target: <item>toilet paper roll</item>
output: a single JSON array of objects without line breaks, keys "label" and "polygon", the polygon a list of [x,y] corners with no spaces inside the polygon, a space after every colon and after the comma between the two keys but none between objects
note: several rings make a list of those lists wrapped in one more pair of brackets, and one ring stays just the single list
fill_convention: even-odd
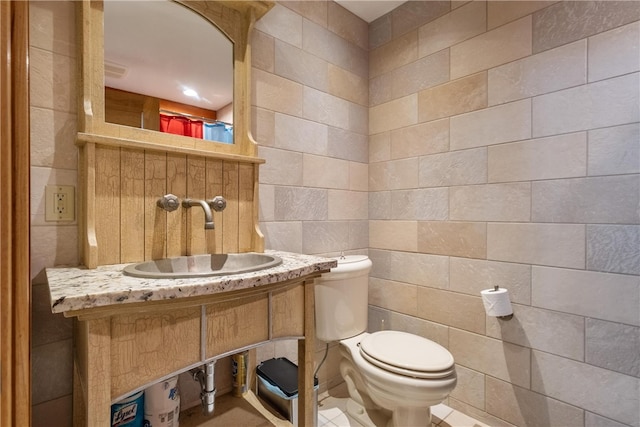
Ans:
[{"label": "toilet paper roll", "polygon": [[490,289],[482,290],[481,294],[483,302],[487,315],[497,317],[511,315],[513,312],[510,301],[508,290],[504,288],[499,288],[498,290]]}]

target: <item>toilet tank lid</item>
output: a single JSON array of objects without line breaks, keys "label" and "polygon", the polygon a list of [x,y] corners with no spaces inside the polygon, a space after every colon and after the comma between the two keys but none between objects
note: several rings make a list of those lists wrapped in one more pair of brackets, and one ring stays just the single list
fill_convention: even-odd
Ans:
[{"label": "toilet tank lid", "polygon": [[338,262],[337,267],[332,268],[329,273],[324,273],[322,276],[324,280],[340,280],[351,277],[355,277],[368,274],[372,266],[371,260],[365,255],[347,255],[333,258]]}]

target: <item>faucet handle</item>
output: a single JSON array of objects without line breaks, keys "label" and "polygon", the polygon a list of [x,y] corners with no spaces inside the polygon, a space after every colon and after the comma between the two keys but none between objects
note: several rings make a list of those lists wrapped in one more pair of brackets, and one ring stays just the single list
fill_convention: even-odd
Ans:
[{"label": "faucet handle", "polygon": [[209,200],[209,204],[214,211],[219,212],[223,211],[226,207],[227,203],[223,196],[215,196],[210,202]]},{"label": "faucet handle", "polygon": [[161,198],[157,200],[157,206],[163,209],[168,212],[171,212],[177,209],[180,205],[178,197],[172,194],[166,194]]}]

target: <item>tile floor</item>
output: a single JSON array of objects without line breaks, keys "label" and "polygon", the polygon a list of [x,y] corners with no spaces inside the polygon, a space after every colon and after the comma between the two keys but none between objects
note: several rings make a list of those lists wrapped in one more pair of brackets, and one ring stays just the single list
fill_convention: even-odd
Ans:
[{"label": "tile floor", "polygon": [[[347,394],[346,387],[339,386],[327,392],[319,394],[318,419],[318,427],[362,427],[359,423],[350,417],[346,412],[346,406]],[[443,404],[432,407],[432,427],[489,427],[488,425],[480,422],[470,417]]]}]

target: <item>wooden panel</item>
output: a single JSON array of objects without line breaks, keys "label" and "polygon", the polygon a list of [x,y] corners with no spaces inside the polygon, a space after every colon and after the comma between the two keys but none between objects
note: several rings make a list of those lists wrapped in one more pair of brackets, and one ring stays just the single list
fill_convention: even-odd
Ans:
[{"label": "wooden panel", "polygon": [[132,127],[142,128],[142,120],[144,108],[147,96],[107,87],[105,87],[105,121]]},{"label": "wooden panel", "polygon": [[[205,235],[214,231],[204,229],[205,219],[204,209],[200,206],[196,206],[186,209],[187,223],[187,255],[206,253],[206,239]],[[187,197],[193,200],[205,200],[205,175],[205,159],[200,157],[193,157],[189,156],[187,159]]]},{"label": "wooden panel", "polygon": [[305,297],[304,286],[301,284],[285,290],[277,291],[272,293],[272,309],[271,313],[272,325],[272,338],[278,338],[292,336],[302,336],[304,333],[304,307]]},{"label": "wooden panel", "polygon": [[208,358],[252,344],[268,340],[268,295],[262,295],[257,297],[244,298],[213,304],[206,306],[207,323],[206,338],[206,357]]},{"label": "wooden panel", "polygon": [[250,164],[239,164],[239,174],[238,178],[239,182],[238,235],[238,252],[247,252],[252,250],[252,239],[254,223],[254,167]]},{"label": "wooden panel", "polygon": [[239,164],[234,162],[225,162],[223,164],[223,186],[224,196],[227,201],[227,206],[223,213],[224,232],[223,237],[223,253],[229,253],[238,252],[239,248],[238,242],[239,228]]},{"label": "wooden panel", "polygon": [[166,257],[167,251],[167,215],[171,214],[178,216],[178,211],[167,212],[157,206],[155,202],[167,193],[166,189],[167,155],[149,152],[145,154],[145,199],[144,203],[145,221],[145,245],[144,260],[159,259]]},{"label": "wooden panel", "polygon": [[113,316],[111,322],[112,343],[111,350],[111,367],[112,373],[111,398],[114,398],[147,383],[197,362],[200,358],[201,310],[198,306],[189,309],[170,310],[157,314],[138,314]]},{"label": "wooden panel", "polygon": [[[214,159],[206,159],[206,199],[210,200],[217,196],[223,196],[223,161]],[[215,229],[213,233],[207,233],[207,253],[222,253],[223,249],[222,238],[224,231],[223,213],[214,211],[213,214]]]},{"label": "wooden panel", "polygon": [[305,340],[298,340],[298,363],[299,369],[303,372],[298,377],[299,402],[298,409],[298,422],[304,426],[311,426],[315,425],[314,414],[314,387],[315,351],[315,327],[314,316],[315,312],[314,301],[314,283],[313,279],[309,279],[304,282],[304,307],[305,311],[304,332]]},{"label": "wooden panel", "polygon": [[120,226],[120,262],[136,262],[144,259],[145,237],[145,167],[144,152],[140,150],[134,150],[122,148],[120,154],[121,164]]},{"label": "wooden panel", "polygon": [[[186,215],[185,210],[181,207],[167,216],[167,257],[173,257],[186,254]],[[169,153],[167,156],[167,192],[176,195],[182,201],[185,197],[187,193],[186,172],[186,156],[178,154]]]},{"label": "wooden panel", "polygon": [[100,265],[120,263],[120,238],[119,234],[120,226],[120,148],[96,147],[95,154],[96,158],[95,167],[96,172],[95,183],[95,212],[96,238],[98,246],[98,264]]}]

